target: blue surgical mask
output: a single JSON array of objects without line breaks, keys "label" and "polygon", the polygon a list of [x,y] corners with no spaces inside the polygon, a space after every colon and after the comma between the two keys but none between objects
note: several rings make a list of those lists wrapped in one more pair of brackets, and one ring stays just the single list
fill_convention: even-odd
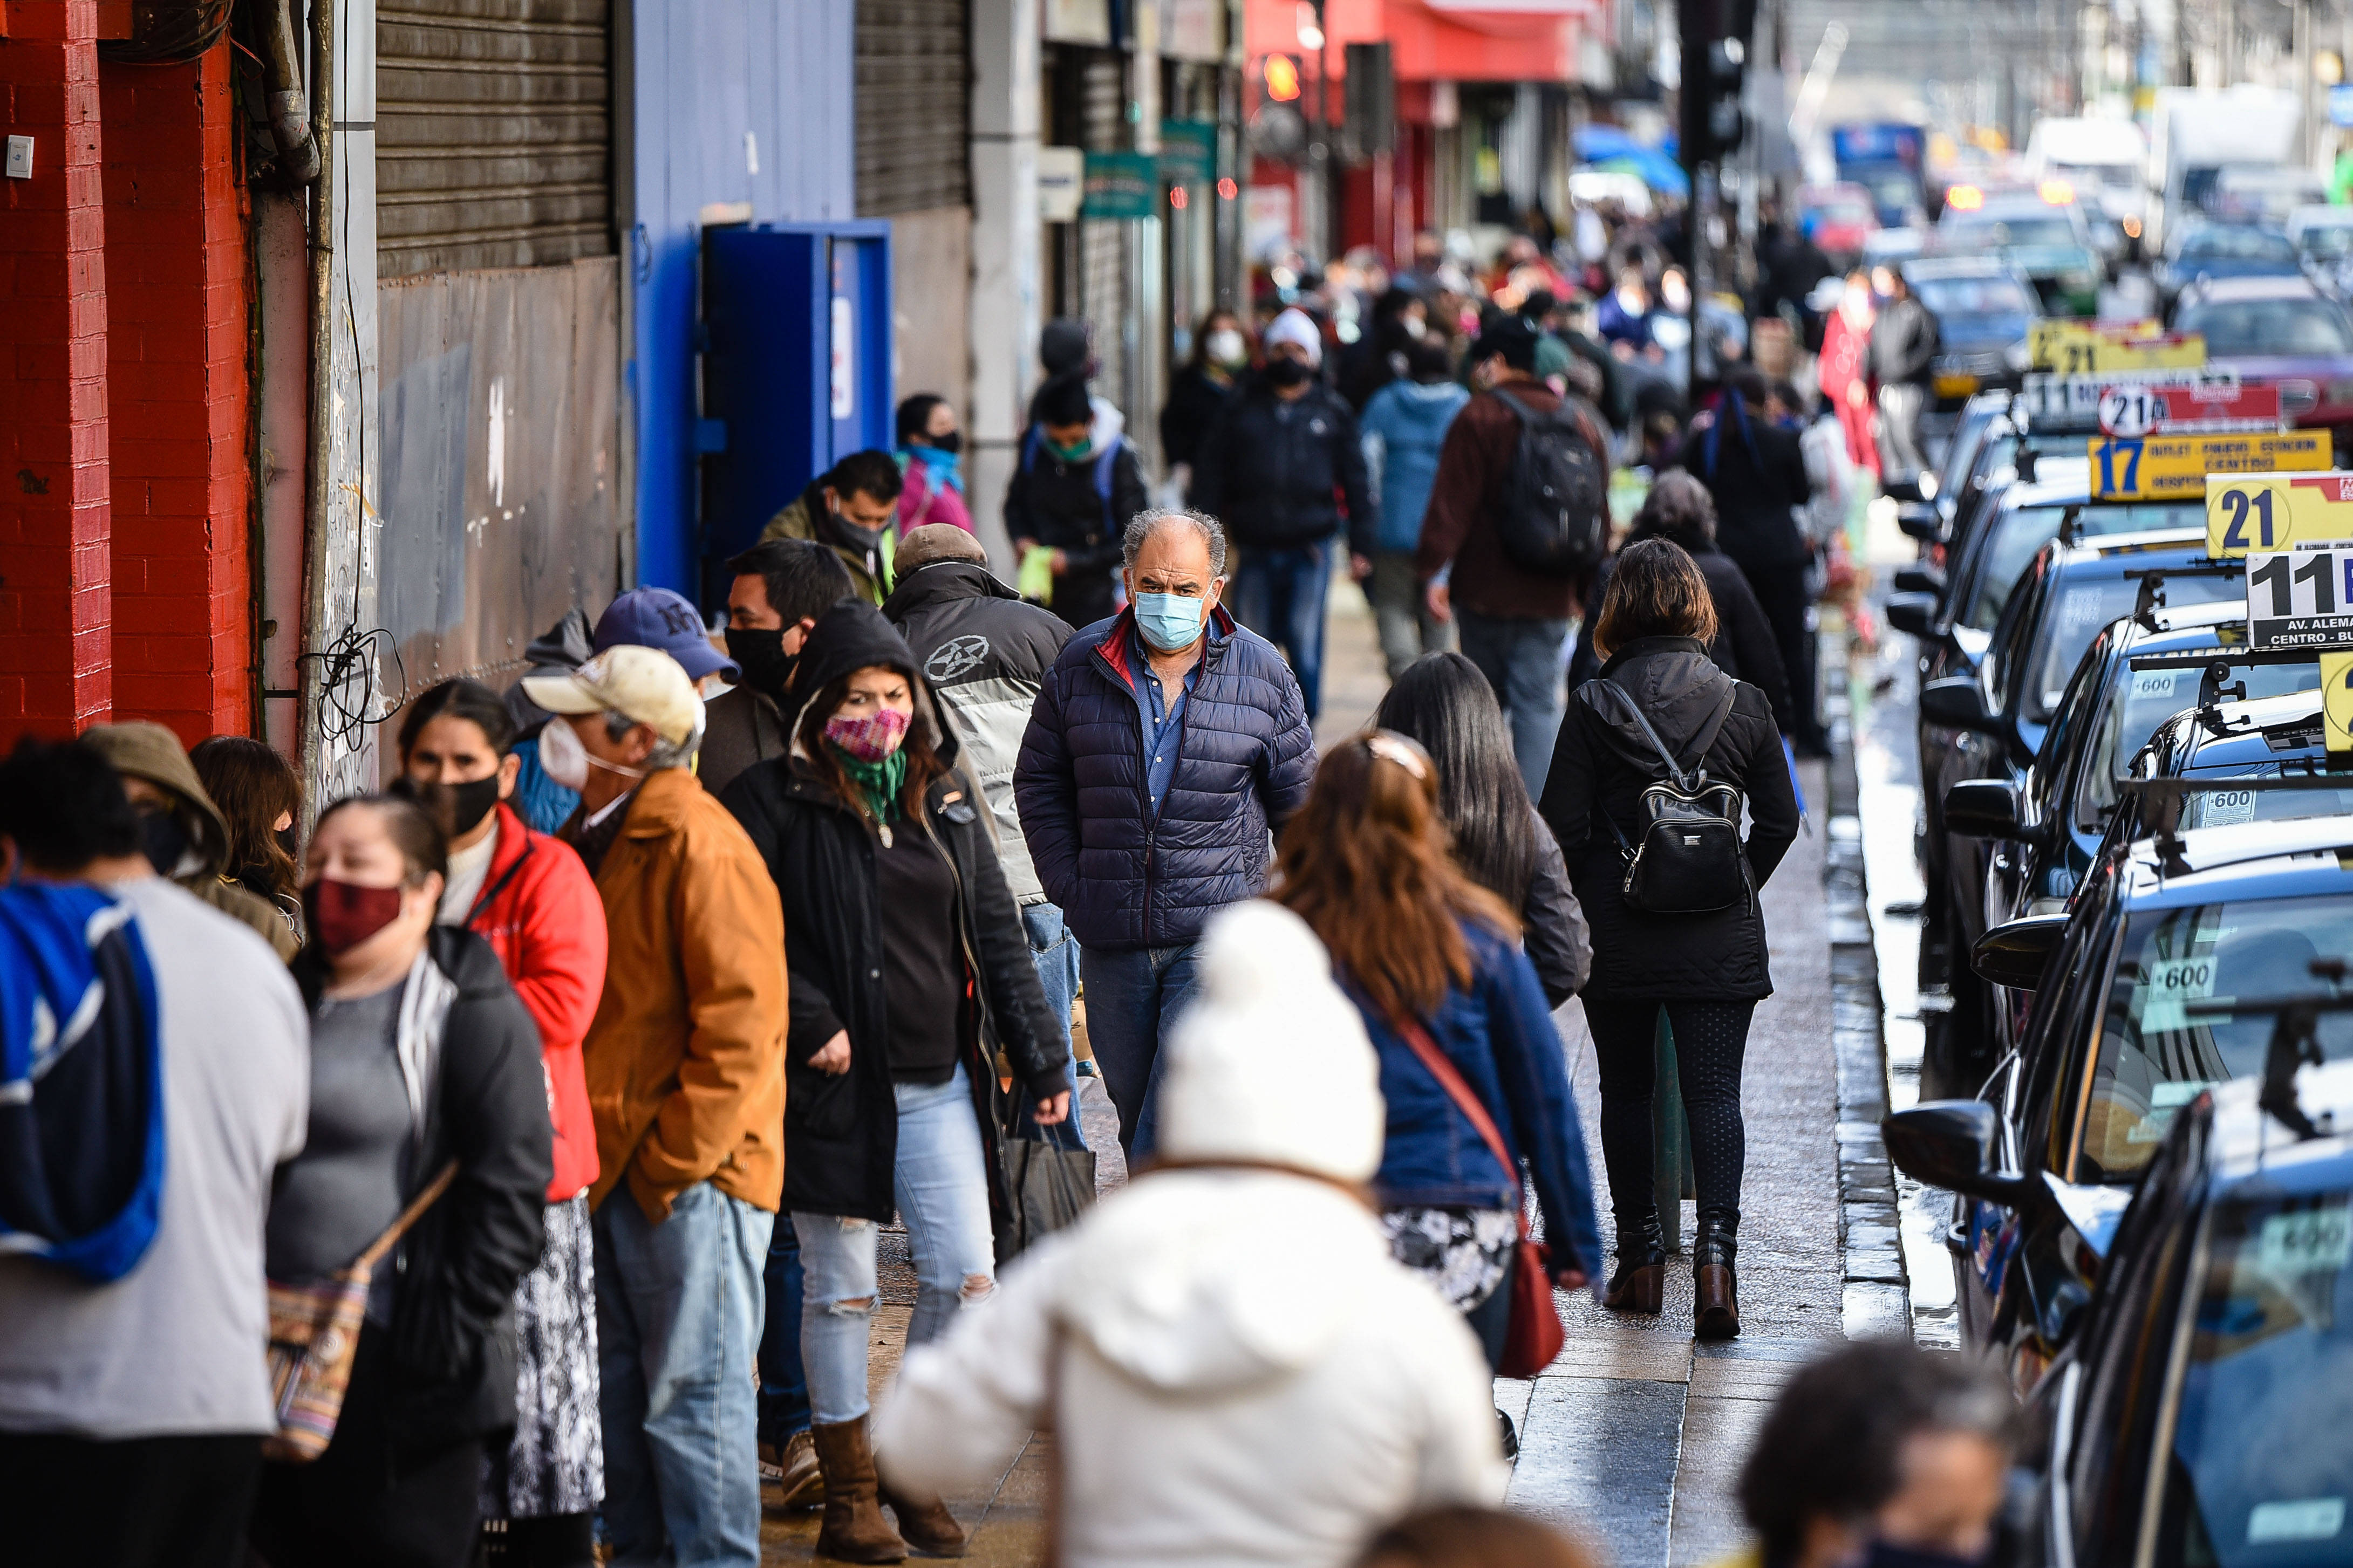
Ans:
[{"label": "blue surgical mask", "polygon": [[1176,653],[1191,647],[1201,635],[1208,600],[1169,594],[1145,593],[1137,595],[1134,601],[1136,625],[1145,640],[1157,652]]}]

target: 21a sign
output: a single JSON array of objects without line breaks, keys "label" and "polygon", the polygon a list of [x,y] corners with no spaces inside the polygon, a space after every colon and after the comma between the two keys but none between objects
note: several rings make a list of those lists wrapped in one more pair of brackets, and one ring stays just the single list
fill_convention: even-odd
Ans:
[{"label": "21a sign", "polygon": [[2257,647],[2353,647],[2353,544],[2335,544],[2275,552],[2251,552],[2247,556],[2246,587],[2250,646]]}]

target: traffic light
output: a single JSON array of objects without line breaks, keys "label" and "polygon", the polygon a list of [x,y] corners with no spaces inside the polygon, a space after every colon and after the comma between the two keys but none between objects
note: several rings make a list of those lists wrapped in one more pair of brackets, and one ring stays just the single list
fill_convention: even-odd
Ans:
[{"label": "traffic light", "polygon": [[1749,40],[1754,31],[1755,0],[1682,0],[1682,159],[1687,168],[1720,161],[1741,146],[1747,128],[1742,104]]}]

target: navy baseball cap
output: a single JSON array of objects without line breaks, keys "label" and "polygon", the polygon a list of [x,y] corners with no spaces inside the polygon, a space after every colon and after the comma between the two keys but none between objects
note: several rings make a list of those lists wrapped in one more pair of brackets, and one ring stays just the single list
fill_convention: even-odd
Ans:
[{"label": "navy baseball cap", "polygon": [[614,646],[629,645],[657,648],[670,655],[697,684],[714,672],[722,674],[730,684],[741,683],[741,668],[712,646],[696,606],[680,594],[661,587],[640,587],[620,594],[602,615],[594,631],[593,650],[600,653]]}]

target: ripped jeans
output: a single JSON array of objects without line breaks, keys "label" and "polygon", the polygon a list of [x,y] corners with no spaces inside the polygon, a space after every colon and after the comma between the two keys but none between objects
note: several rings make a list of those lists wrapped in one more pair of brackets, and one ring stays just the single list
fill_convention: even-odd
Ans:
[{"label": "ripped jeans", "polygon": [[[908,1343],[921,1344],[942,1336],[962,1307],[986,1299],[995,1290],[994,1247],[981,1130],[966,1071],[960,1064],[949,1083],[935,1086],[904,1083],[895,1085],[898,1118],[893,1199],[909,1232],[918,1286]],[[814,1424],[830,1425],[857,1420],[869,1409],[867,1362],[870,1321],[877,1292],[877,1226],[872,1220],[793,1211],[804,1272],[801,1344]]]}]

